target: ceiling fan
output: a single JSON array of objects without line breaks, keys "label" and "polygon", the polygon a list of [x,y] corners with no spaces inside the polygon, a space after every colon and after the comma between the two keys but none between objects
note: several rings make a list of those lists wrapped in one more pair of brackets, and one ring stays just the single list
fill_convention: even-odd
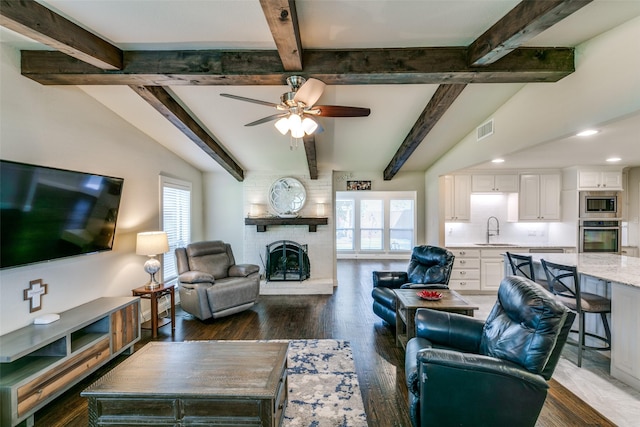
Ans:
[{"label": "ceiling fan", "polygon": [[326,85],[322,81],[312,78],[306,79],[300,76],[289,76],[286,81],[292,89],[288,92],[284,93],[279,104],[225,93],[220,94],[221,96],[243,101],[274,107],[280,112],[246,124],[245,126],[253,126],[276,120],[275,127],[284,135],[290,131],[293,138],[302,138],[305,134],[309,135],[323,129],[313,117],[365,117],[370,115],[370,108],[326,105],[314,105],[322,94]]}]

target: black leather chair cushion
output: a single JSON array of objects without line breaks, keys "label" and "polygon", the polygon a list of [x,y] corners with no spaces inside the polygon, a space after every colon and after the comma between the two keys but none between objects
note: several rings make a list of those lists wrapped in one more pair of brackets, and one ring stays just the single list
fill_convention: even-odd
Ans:
[{"label": "black leather chair cushion", "polygon": [[480,344],[480,353],[519,364],[529,371],[538,374],[543,371],[565,321],[567,309],[561,304],[550,298],[550,294],[538,286],[532,286],[517,276],[507,276],[502,282],[498,292],[498,299],[487,319],[483,330],[483,334]]},{"label": "black leather chair cushion", "polygon": [[373,271],[372,274],[373,284],[374,288],[381,287],[391,288],[398,289],[404,284],[408,282],[408,277],[406,272],[398,271]]},{"label": "black leather chair cushion", "polygon": [[453,264],[454,256],[451,252],[443,248],[434,246],[420,246],[414,248],[407,271],[409,283],[418,284],[440,284],[445,288],[447,287],[451,270]]},{"label": "black leather chair cushion", "polygon": [[374,300],[382,304],[387,307],[395,307],[396,301],[396,297],[394,292],[392,289],[384,287],[377,287],[372,290],[372,296]]}]

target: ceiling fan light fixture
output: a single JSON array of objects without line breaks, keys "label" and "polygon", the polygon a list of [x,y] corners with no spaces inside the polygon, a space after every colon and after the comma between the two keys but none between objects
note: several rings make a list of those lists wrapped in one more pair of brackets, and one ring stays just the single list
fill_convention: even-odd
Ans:
[{"label": "ceiling fan light fixture", "polygon": [[284,117],[276,121],[274,125],[277,129],[282,135],[286,135],[286,134],[289,130],[289,117]]},{"label": "ceiling fan light fixture", "polygon": [[304,130],[302,124],[302,118],[297,114],[291,114],[288,119],[289,129],[293,138],[302,138],[304,135]]},{"label": "ceiling fan light fixture", "polygon": [[288,122],[290,129],[294,130],[292,129],[300,128],[302,120],[300,116],[297,114],[290,114],[289,119],[288,117]]},{"label": "ceiling fan light fixture", "polygon": [[307,135],[310,135],[315,132],[318,127],[318,123],[316,121],[309,117],[305,117],[303,121],[302,122],[302,127],[304,131]]},{"label": "ceiling fan light fixture", "polygon": [[304,131],[301,127],[296,129],[291,129],[291,136],[294,138],[302,138],[304,135]]}]

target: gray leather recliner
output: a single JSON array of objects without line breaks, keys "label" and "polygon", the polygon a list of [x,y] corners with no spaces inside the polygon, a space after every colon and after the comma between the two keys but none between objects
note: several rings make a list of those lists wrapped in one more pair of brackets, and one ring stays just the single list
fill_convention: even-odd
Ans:
[{"label": "gray leather recliner", "polygon": [[236,265],[231,246],[223,241],[206,241],[189,244],[186,248],[177,248],[175,252],[179,277],[179,288],[180,304],[183,310],[202,320],[222,317],[240,312],[253,306],[258,298],[260,283],[259,266],[252,264],[242,264]]}]

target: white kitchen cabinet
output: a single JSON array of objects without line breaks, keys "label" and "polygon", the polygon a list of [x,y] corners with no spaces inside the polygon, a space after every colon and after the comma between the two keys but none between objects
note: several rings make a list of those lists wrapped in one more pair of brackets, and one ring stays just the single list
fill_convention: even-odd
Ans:
[{"label": "white kitchen cabinet", "polygon": [[519,219],[522,221],[556,221],[560,220],[560,195],[561,191],[560,178],[560,174],[522,174],[520,178],[519,207]]},{"label": "white kitchen cabinet", "polygon": [[480,271],[481,272],[480,287],[482,291],[497,291],[504,276],[505,268],[504,258],[502,254],[506,252],[504,249],[486,249],[481,250]]},{"label": "white kitchen cabinet", "polygon": [[491,175],[481,174],[479,175],[472,175],[471,191],[484,193],[489,192],[518,192],[518,175],[512,174],[507,174]]},{"label": "white kitchen cabinet", "polygon": [[639,289],[614,282],[611,284],[612,302],[611,324],[612,328],[612,343],[610,372],[612,376],[640,390],[640,340],[637,339],[640,328],[640,293]]},{"label": "white kitchen cabinet", "polygon": [[445,205],[445,221],[468,221],[470,218],[471,175],[450,175],[444,177]]},{"label": "white kitchen cabinet", "polygon": [[454,264],[450,278],[449,287],[457,291],[480,291],[480,251],[473,249],[449,249],[455,256]]},{"label": "white kitchen cabinet", "polygon": [[578,190],[622,190],[622,171],[608,171],[586,170],[580,170],[578,173]]}]

